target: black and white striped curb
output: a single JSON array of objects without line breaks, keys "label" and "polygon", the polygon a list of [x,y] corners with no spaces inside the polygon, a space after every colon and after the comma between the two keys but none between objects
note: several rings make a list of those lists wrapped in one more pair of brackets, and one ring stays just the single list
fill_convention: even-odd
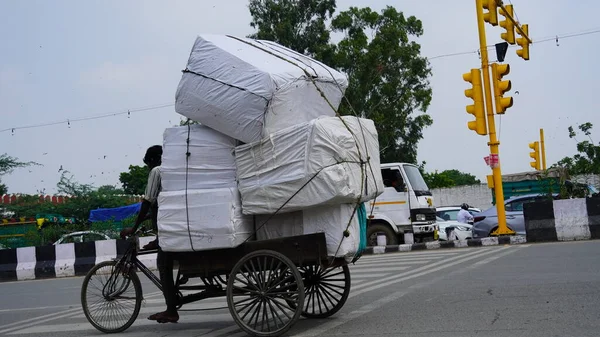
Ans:
[{"label": "black and white striped curb", "polygon": [[[84,276],[95,264],[115,258],[124,254],[128,246],[128,242],[121,240],[106,240],[83,243],[75,243],[35,247],[28,247],[0,250],[0,282],[29,280],[78,276]],[[446,248],[456,248],[526,243],[525,237],[514,237],[495,237],[457,241],[440,241],[423,243],[368,247],[363,253],[364,255]],[[150,270],[156,270],[156,253],[146,255],[139,255],[138,257]],[[144,245],[155,238],[153,237],[141,237],[140,246]]]},{"label": "black and white striped curb", "polygon": [[[128,246],[128,242],[121,240],[104,240],[94,242],[74,243],[0,250],[0,282],[28,280],[76,276],[83,276],[97,263],[113,259],[124,254]],[[152,270],[156,270],[156,254],[139,255],[139,260]],[[153,237],[141,237],[139,245],[144,245],[155,238]]]},{"label": "black and white striped curb", "polygon": [[501,245],[511,244],[510,245],[527,243],[525,236],[501,236],[499,237],[491,237],[476,239],[449,241],[436,241],[423,243],[407,244],[381,246],[367,247],[362,255],[378,254],[413,251],[438,249],[447,248],[458,248],[475,247]]},{"label": "black and white striped curb", "polygon": [[546,201],[524,204],[524,212],[525,226],[527,234],[527,241],[534,242],[569,241],[580,240],[600,239],[600,198],[583,198]]}]

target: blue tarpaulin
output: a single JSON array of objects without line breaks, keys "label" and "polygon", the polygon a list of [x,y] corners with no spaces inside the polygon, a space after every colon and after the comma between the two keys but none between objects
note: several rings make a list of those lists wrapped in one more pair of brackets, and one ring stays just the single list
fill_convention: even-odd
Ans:
[{"label": "blue tarpaulin", "polygon": [[90,222],[109,221],[122,221],[138,213],[141,207],[141,203],[137,203],[135,204],[121,207],[113,208],[102,208],[90,211]]}]

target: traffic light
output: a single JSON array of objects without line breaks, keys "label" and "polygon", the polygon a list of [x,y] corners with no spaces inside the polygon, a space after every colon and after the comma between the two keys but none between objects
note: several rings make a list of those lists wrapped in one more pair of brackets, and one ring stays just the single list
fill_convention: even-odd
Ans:
[{"label": "traffic light", "polygon": [[503,95],[511,89],[511,81],[507,80],[503,81],[502,78],[506,75],[510,73],[510,67],[508,64],[504,64],[492,63],[492,76],[494,92],[495,99],[496,113],[499,114],[504,114],[507,108],[512,107],[513,103],[513,97],[504,97]]},{"label": "traffic light", "polygon": [[497,26],[498,22],[498,7],[496,1],[497,0],[481,0],[483,1],[482,5],[484,6],[482,7],[488,11],[483,14],[484,21],[489,23],[494,26]]},{"label": "traffic light", "polygon": [[521,48],[516,51],[517,55],[525,60],[529,60],[529,46],[530,44],[528,39],[527,38],[529,37],[528,26],[527,24],[523,24],[521,27],[523,31],[524,35],[518,34],[522,37],[518,38],[517,38],[516,42]]},{"label": "traffic light", "polygon": [[533,160],[530,164],[531,167],[537,170],[540,170],[540,158],[539,143],[540,142],[536,141],[532,143],[529,143],[529,148],[533,150],[534,151],[529,153],[530,156]]},{"label": "traffic light", "polygon": [[478,69],[470,69],[472,70],[468,73],[463,74],[463,79],[471,84],[473,88],[465,90],[465,96],[473,100],[473,104],[466,106],[466,112],[475,116],[475,121],[468,121],[468,129],[475,131],[480,135],[487,135],[487,130],[485,110],[482,84],[481,71]]},{"label": "traffic light", "polygon": [[505,33],[501,33],[501,38],[510,44],[515,44],[515,31],[514,33],[515,28],[513,22],[510,18],[514,18],[513,13],[513,5],[507,5],[499,9],[500,15],[504,16],[504,20],[500,21],[499,25],[507,31]]}]

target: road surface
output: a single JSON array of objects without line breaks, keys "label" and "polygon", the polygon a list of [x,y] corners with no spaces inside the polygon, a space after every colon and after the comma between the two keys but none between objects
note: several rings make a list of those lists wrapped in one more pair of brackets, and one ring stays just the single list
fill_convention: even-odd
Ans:
[{"label": "road surface", "polygon": [[[350,298],[342,310],[331,318],[319,320],[301,319],[286,336],[426,336],[430,337],[501,336],[511,337],[526,336],[600,336],[600,241],[581,242],[484,247],[387,254],[363,257],[357,264],[351,267],[352,287]],[[82,277],[7,283],[0,283],[0,336],[102,336],[86,320],[80,307],[79,294]],[[229,336],[245,336],[233,321],[223,299],[212,299],[191,304],[181,309],[218,309],[199,311],[181,311],[180,323],[163,325],[147,320],[148,315],[165,309],[162,296],[151,283],[143,281],[145,300],[138,321],[120,336],[201,336],[206,337]]]}]

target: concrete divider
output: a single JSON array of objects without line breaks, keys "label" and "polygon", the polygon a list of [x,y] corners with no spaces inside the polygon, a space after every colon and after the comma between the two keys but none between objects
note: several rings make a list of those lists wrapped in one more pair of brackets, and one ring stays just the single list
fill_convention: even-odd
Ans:
[{"label": "concrete divider", "polygon": [[[0,282],[76,276],[83,276],[97,263],[113,259],[124,254],[130,243],[124,240],[107,240],[101,241],[78,243],[72,243],[34,247],[28,247],[0,250]],[[156,254],[149,254],[138,257],[150,270],[156,270]],[[156,237],[144,237],[139,240],[142,246]]]},{"label": "concrete divider", "polygon": [[576,198],[578,199],[551,200],[532,203],[528,203],[524,205],[524,217],[526,234],[528,242],[541,242],[564,241],[587,240],[600,238],[600,198]]}]

